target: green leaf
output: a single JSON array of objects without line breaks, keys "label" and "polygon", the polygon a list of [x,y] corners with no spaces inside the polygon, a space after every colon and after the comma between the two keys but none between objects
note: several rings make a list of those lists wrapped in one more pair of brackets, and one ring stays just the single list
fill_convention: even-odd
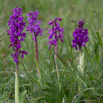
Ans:
[{"label": "green leaf", "polygon": [[43,97],[39,97],[35,99],[35,103],[37,101],[43,100],[46,100],[45,96],[41,96]]},{"label": "green leaf", "polygon": [[102,40],[99,33],[98,32],[97,30],[96,32],[97,36],[99,41],[99,43],[101,46],[102,48]]},{"label": "green leaf", "polygon": [[[80,58],[80,63],[78,67],[78,70],[81,74],[83,77],[84,69],[84,52]],[[78,87],[78,91],[80,91],[82,88],[82,83],[87,87],[86,83],[85,83],[79,75],[80,74],[77,75],[78,81],[78,85],[79,83]]]},{"label": "green leaf", "polygon": [[87,91],[88,93],[90,91],[94,91],[94,88],[88,88],[84,89],[84,93],[85,92]]},{"label": "green leaf", "polygon": [[62,102],[62,103],[66,103],[65,102],[64,96]]},{"label": "green leaf", "polygon": [[75,79],[76,81],[77,79],[74,74],[72,70],[64,60],[56,53],[56,54],[65,67],[69,69],[69,71],[71,74]]},{"label": "green leaf", "polygon": [[98,65],[100,60],[99,53],[96,53],[96,55],[97,65]]},{"label": "green leaf", "polygon": [[95,45],[95,53],[98,52],[99,46],[99,44],[97,42]]},{"label": "green leaf", "polygon": [[91,63],[93,64],[93,63],[90,56],[86,47],[85,46],[86,53],[87,51],[88,58],[89,58]]},{"label": "green leaf", "polygon": [[0,102],[1,103],[3,103],[2,99]]},{"label": "green leaf", "polygon": [[79,72],[83,74],[83,73],[84,69],[83,71],[84,67],[83,69],[84,65],[84,53],[83,53],[80,59],[80,64],[78,70],[79,68]]},{"label": "green leaf", "polygon": [[25,91],[21,93],[20,98],[20,103],[24,103],[25,97],[25,95],[27,91],[26,89]]}]

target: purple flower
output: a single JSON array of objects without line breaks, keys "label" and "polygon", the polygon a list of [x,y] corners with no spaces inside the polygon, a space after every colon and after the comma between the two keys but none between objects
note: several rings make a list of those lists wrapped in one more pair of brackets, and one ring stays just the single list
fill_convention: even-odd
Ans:
[{"label": "purple flower", "polygon": [[9,22],[8,25],[10,26],[8,32],[7,30],[8,34],[6,35],[10,35],[10,39],[11,45],[10,43],[9,48],[11,46],[15,52],[15,53],[11,55],[14,59],[14,62],[18,62],[19,57],[20,53],[22,58],[24,57],[24,54],[28,54],[28,52],[20,50],[22,48],[21,43],[23,40],[24,42],[24,37],[26,37],[26,33],[23,32],[24,27],[25,29],[26,24],[27,23],[23,22],[23,18],[25,17],[21,17],[22,13],[22,8],[15,7],[17,8],[14,8],[12,12],[13,12],[13,15],[10,15],[10,20],[7,22]]},{"label": "purple flower", "polygon": [[[63,19],[59,18],[55,18],[54,20],[49,22],[49,25],[52,25],[52,29],[49,29],[49,39],[48,37],[49,41],[50,42],[46,43],[50,45],[49,47],[49,51],[51,47],[52,44],[53,45],[55,46],[59,38],[60,38],[60,39],[63,43],[63,39],[61,39],[65,36],[63,35],[64,31],[63,32],[64,28],[60,28],[60,24],[58,23]],[[51,39],[52,39],[52,40],[51,41]]]},{"label": "purple flower", "polygon": [[83,46],[85,47],[85,43],[89,41],[88,33],[88,29],[83,28],[84,22],[85,21],[81,20],[77,23],[80,23],[78,24],[79,28],[75,29],[74,33],[73,31],[74,40],[72,40],[73,44],[72,43],[72,47],[75,47],[77,51],[79,47],[80,50],[82,45]]},{"label": "purple flower", "polygon": [[45,29],[40,29],[41,21],[43,20],[37,20],[39,12],[38,11],[37,9],[35,12],[32,12],[31,10],[31,12],[27,14],[28,18],[27,21],[29,21],[29,25],[27,27],[27,32],[28,30],[31,34],[32,32],[33,39],[35,43],[35,35],[36,37],[40,34],[42,36],[43,36],[42,31]]}]

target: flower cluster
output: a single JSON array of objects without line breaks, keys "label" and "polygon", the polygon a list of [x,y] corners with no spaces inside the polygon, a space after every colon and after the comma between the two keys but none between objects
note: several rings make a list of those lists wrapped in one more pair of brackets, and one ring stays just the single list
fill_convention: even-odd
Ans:
[{"label": "flower cluster", "polygon": [[8,25],[10,26],[8,32],[7,30],[8,34],[6,35],[10,35],[10,39],[11,45],[10,43],[9,48],[11,46],[15,52],[15,53],[11,55],[14,59],[14,62],[18,62],[19,56],[21,52],[21,56],[23,60],[24,54],[28,54],[28,52],[20,50],[22,48],[21,43],[22,42],[24,41],[24,37],[26,37],[26,33],[23,32],[24,27],[25,29],[26,24],[27,23],[23,22],[23,18],[25,17],[21,17],[22,13],[22,9],[17,7],[15,8],[14,8],[12,12],[13,12],[13,15],[10,15],[10,20],[7,22],[9,22]]},{"label": "flower cluster", "polygon": [[27,27],[27,32],[28,30],[31,34],[32,32],[33,39],[35,43],[35,35],[36,37],[40,34],[42,36],[43,36],[42,31],[45,29],[40,29],[40,25],[42,20],[38,20],[37,22],[38,15],[39,13],[37,9],[35,12],[32,12],[31,10],[31,12],[27,14],[28,18],[27,20],[29,21],[29,25]]},{"label": "flower cluster", "polygon": [[[61,39],[65,36],[63,35],[64,31],[63,32],[64,28],[60,28],[60,24],[58,23],[63,19],[59,18],[55,18],[54,20],[49,22],[49,25],[52,25],[52,29],[49,29],[49,39],[48,37],[49,41],[50,42],[46,43],[50,45],[49,47],[49,51],[51,47],[52,44],[53,45],[55,46],[59,38],[60,38],[60,39],[63,43],[63,39]],[[53,40],[50,40],[51,39]]]},{"label": "flower cluster", "polygon": [[89,38],[87,34],[88,34],[88,29],[83,28],[84,22],[85,21],[81,20],[77,23],[79,23],[78,27],[79,25],[79,28],[75,29],[74,33],[73,31],[74,40],[72,40],[73,44],[72,43],[72,47],[75,47],[77,51],[79,47],[80,50],[82,45],[83,46],[85,47],[85,44],[83,44],[89,41]]}]

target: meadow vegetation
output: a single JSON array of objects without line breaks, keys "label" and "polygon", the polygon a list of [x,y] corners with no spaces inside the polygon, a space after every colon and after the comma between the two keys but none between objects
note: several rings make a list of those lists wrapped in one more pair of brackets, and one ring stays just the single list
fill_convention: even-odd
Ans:
[{"label": "meadow vegetation", "polygon": [[[37,9],[39,12],[38,19],[42,20],[41,24],[41,28],[46,30],[43,31],[43,37],[39,35],[37,39],[38,41],[39,63],[39,67],[41,75],[41,78],[38,78],[37,71],[36,59],[35,54],[35,47],[33,39],[32,41],[32,36],[28,31],[24,30],[27,34],[25,40],[22,44],[22,49],[30,53],[25,55],[23,60],[20,56],[19,67],[19,81],[21,98],[23,98],[25,103],[85,103],[103,103],[103,53],[103,35],[102,37],[103,29],[103,0],[46,0],[0,0],[0,103],[14,103],[15,95],[15,65],[14,61],[10,54],[14,53],[11,47],[9,49],[8,47],[10,44],[10,39],[7,34],[8,26],[8,20],[10,19],[9,15],[13,15],[12,14],[11,10],[17,6],[22,8],[23,10],[22,16],[24,17],[24,21],[27,23],[26,26],[28,25],[27,18],[27,13],[33,11],[34,13]],[[84,70],[83,77],[77,69],[79,61],[79,51],[72,47],[73,32],[78,26],[78,21],[82,19],[85,21],[84,28],[87,28],[89,33],[89,40],[87,44],[86,42],[86,47],[82,47],[82,53],[84,53],[84,67],[83,65]],[[58,79],[54,56],[55,54],[55,49],[53,45],[49,51],[49,45],[47,45],[49,35],[47,30],[52,27],[48,23],[49,21],[53,21],[55,17],[59,17],[63,19],[60,23],[60,27],[64,27],[64,33],[63,44],[59,39],[58,43],[57,54],[57,63],[59,75],[59,81]],[[87,85],[83,85],[81,91],[78,91],[78,84],[77,75],[81,76],[83,82]]]}]

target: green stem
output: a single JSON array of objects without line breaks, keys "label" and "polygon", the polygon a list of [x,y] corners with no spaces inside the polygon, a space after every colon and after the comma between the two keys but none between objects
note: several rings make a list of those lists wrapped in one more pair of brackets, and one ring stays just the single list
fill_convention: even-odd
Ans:
[{"label": "green stem", "polygon": [[15,80],[15,103],[19,103],[19,84],[18,71],[18,62],[16,62],[16,67]]},{"label": "green stem", "polygon": [[[59,79],[59,76],[57,64],[57,56],[55,53],[55,64],[57,72],[57,76]],[[57,53],[57,43],[56,41],[55,52],[56,53]]]},{"label": "green stem", "polygon": [[[78,73],[78,91],[80,91],[82,87],[82,83],[81,78]],[[79,65],[78,70],[80,74],[81,72],[81,67],[80,63],[81,55],[81,48],[79,48]],[[82,74],[81,73],[81,75],[82,75]]]},{"label": "green stem", "polygon": [[79,60],[80,62],[81,54],[81,48],[79,48]]},{"label": "green stem", "polygon": [[[58,82],[59,80],[59,75],[57,63],[57,56],[55,53],[55,64],[57,72]],[[57,43],[56,41],[55,52],[56,53],[57,53]],[[61,92],[61,83],[59,81],[59,89]]]},{"label": "green stem", "polygon": [[38,78],[42,78],[41,77],[39,66],[39,62],[38,53],[38,48],[37,41],[37,37],[34,33],[35,37],[35,53],[37,65],[37,72]]}]

